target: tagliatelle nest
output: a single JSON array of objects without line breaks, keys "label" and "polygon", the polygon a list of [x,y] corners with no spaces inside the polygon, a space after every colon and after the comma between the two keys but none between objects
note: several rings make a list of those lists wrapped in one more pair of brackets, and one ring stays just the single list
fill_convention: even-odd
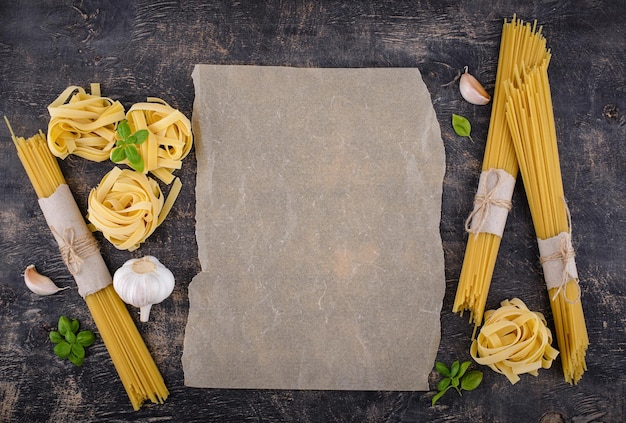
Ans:
[{"label": "tagliatelle nest", "polygon": [[101,231],[104,237],[112,243],[117,249],[133,251],[150,236],[166,217],[180,189],[180,182],[178,178],[166,200],[157,182],[146,175],[129,169],[121,169],[116,167],[105,175],[100,184],[90,192],[88,203],[88,219],[96,230]]},{"label": "tagliatelle nest", "polygon": [[485,321],[477,338],[473,342],[470,349],[471,356],[477,363],[488,366],[497,372],[505,375],[513,385],[520,380],[519,375],[527,373],[537,376],[540,368],[549,368],[559,352],[551,346],[552,336],[550,329],[546,325],[546,320],[541,313],[530,311],[520,299],[515,299],[502,301],[500,309],[485,311]]}]

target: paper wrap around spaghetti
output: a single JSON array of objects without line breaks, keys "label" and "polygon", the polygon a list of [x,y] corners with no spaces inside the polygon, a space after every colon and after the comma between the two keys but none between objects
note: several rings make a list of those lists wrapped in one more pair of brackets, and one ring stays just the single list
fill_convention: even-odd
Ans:
[{"label": "paper wrap around spaghetti", "polygon": [[474,208],[466,222],[466,231],[475,234],[483,232],[490,233],[502,237],[507,218],[508,213],[511,208],[511,200],[515,185],[516,179],[504,170],[491,168],[481,173],[478,187],[474,202]]},{"label": "paper wrap around spaghetti", "polygon": [[112,277],[100,253],[96,240],[88,228],[67,184],[61,184],[49,198],[39,198],[39,205],[58,245],[65,263],[75,279],[79,293],[83,298],[100,290],[112,283]]}]

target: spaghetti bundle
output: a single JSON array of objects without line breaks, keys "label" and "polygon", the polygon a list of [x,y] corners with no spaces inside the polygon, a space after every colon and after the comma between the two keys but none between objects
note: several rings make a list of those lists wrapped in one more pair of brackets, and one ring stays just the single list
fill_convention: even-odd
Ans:
[{"label": "spaghetti bundle", "polygon": [[513,17],[511,22],[505,21],[503,26],[492,108],[481,175],[474,203],[474,208],[466,223],[466,230],[470,233],[452,312],[470,311],[470,320],[477,328],[482,322],[487,297],[508,212],[511,206],[512,194],[519,168],[505,114],[505,101],[504,82],[512,77],[515,66],[535,67],[551,55],[546,48],[546,41],[541,33],[541,29]]},{"label": "spaghetti bundle", "polygon": [[11,132],[19,157],[39,199],[39,203],[48,224],[58,244],[64,261],[76,281],[79,292],[86,302],[134,409],[138,410],[144,401],[149,400],[155,403],[163,403],[169,394],[162,377],[131,317],[125,305],[114,290],[110,273],[66,183],[57,161],[48,148],[46,137],[42,132],[28,139],[17,137]]},{"label": "spaghetti bundle", "polygon": [[556,133],[547,68],[549,63],[547,58],[540,66],[532,69],[520,68],[515,70],[515,77],[505,85],[507,95],[506,114],[520,168],[538,242],[545,281],[549,292],[558,344],[561,351],[562,363],[565,378],[568,383],[577,383],[586,369],[585,356],[589,341],[580,296],[580,289],[571,240],[571,224],[569,211],[566,205],[558,153]]}]

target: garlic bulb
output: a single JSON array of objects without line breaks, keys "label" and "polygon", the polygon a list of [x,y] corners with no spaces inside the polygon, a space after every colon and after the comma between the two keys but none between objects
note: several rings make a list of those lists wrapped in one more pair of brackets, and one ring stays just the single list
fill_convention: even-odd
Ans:
[{"label": "garlic bulb", "polygon": [[461,76],[459,86],[460,92],[463,98],[470,103],[476,105],[485,105],[490,102],[491,97],[475,77],[468,73],[468,68],[466,65],[464,72]]},{"label": "garlic bulb", "polygon": [[146,256],[139,259],[133,259],[129,260],[120,268],[115,273],[113,277],[113,282],[114,288],[122,300],[126,303],[134,306],[140,308],[140,320],[146,323],[149,319],[149,315],[152,305],[160,303],[172,293],[175,282],[172,272],[160,263],[158,259],[152,256]]},{"label": "garlic bulb", "polygon": [[24,280],[27,287],[34,293],[38,295],[45,296],[51,295],[59,291],[70,288],[68,287],[60,288],[54,284],[54,282],[49,278],[37,272],[34,265],[31,264],[25,269],[24,274]]}]

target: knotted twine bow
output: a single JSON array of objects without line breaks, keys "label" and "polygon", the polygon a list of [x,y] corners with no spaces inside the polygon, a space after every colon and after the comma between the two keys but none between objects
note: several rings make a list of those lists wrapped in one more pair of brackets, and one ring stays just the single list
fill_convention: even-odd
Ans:
[{"label": "knotted twine bow", "polygon": [[[581,293],[578,276],[575,263],[575,254],[571,240],[571,233],[572,229],[570,212],[565,200],[563,200],[566,213],[568,220],[568,231],[560,233],[554,237],[544,240],[538,239],[538,243],[540,252],[540,259],[544,272],[544,276],[548,289],[554,288],[558,288],[552,297],[553,302],[559,294],[563,295],[564,300],[571,304],[575,303],[580,299]],[[568,298],[565,287],[570,280],[575,281],[578,290],[576,298],[572,300]],[[557,266],[550,266],[550,262],[557,262]],[[559,279],[557,271],[561,274]]]},{"label": "knotted twine bow", "polygon": [[88,233],[78,238],[75,237],[75,233],[72,227],[65,228],[62,235],[52,226],[51,230],[56,236],[60,240],[59,247],[64,263],[72,275],[76,275],[80,270],[82,264],[86,258],[98,252],[98,246],[96,241],[90,233]]},{"label": "knotted twine bow", "polygon": [[[481,232],[490,232],[501,237],[506,219],[506,213],[511,210],[512,206],[510,199],[515,182],[514,178],[507,174],[502,170],[491,168],[481,174],[478,191],[474,199],[474,208],[466,220],[465,225],[465,230],[476,235]],[[484,230],[490,220],[494,220],[493,227],[498,229]],[[505,210],[505,214],[496,216],[494,208],[499,208]],[[495,176],[495,181],[489,188],[489,181],[491,176]]]}]

